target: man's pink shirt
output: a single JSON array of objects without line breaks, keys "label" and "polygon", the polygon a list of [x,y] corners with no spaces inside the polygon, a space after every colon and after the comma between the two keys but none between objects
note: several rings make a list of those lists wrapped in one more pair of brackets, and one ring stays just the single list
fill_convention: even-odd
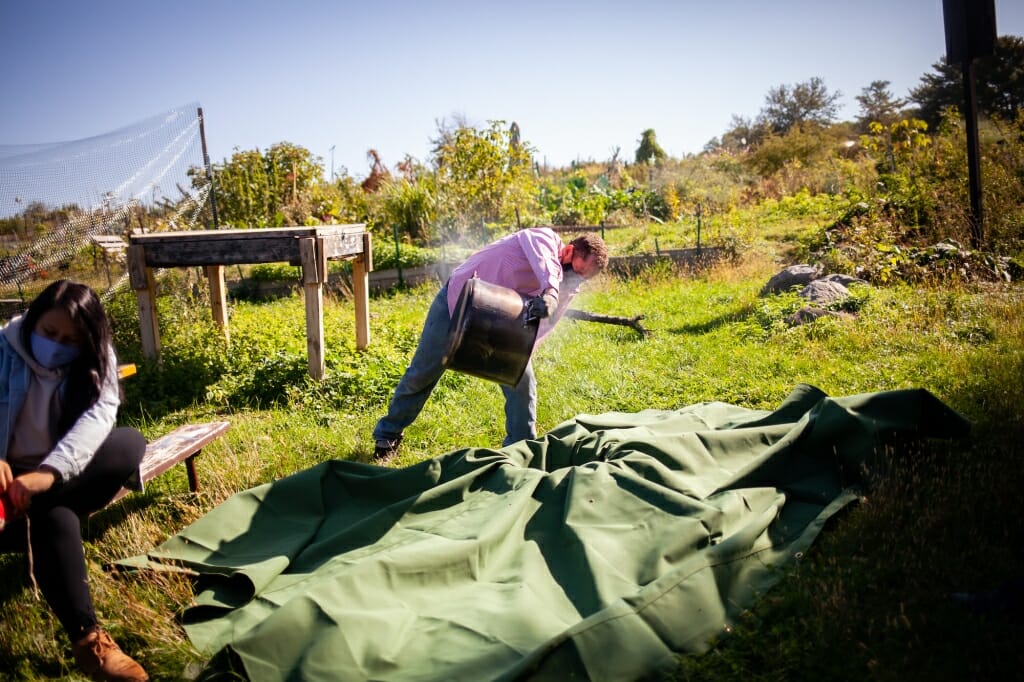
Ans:
[{"label": "man's pink shirt", "polygon": [[453,316],[459,295],[466,281],[475,276],[485,281],[512,289],[527,297],[537,296],[550,287],[559,292],[558,305],[553,315],[541,321],[537,344],[547,334],[562,315],[578,291],[578,285],[571,291],[560,292],[562,280],[562,267],[559,254],[564,244],[555,232],[547,228],[527,228],[509,235],[483,248],[472,255],[452,272],[447,291],[449,312]]}]

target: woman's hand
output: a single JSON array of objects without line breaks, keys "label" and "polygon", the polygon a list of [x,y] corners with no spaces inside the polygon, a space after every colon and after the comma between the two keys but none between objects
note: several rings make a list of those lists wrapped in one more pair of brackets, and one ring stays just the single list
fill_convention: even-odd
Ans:
[{"label": "woman's hand", "polygon": [[13,481],[14,477],[10,466],[6,460],[0,460],[0,493],[3,493]]},{"label": "woman's hand", "polygon": [[38,470],[23,474],[13,479],[12,483],[7,487],[8,498],[16,510],[23,513],[28,512],[32,496],[50,489],[56,480],[55,474],[45,470]]}]

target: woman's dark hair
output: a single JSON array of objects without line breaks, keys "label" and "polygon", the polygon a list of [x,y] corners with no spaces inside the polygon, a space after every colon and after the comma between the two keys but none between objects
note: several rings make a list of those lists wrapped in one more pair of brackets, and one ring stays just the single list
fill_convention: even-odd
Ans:
[{"label": "woman's dark hair", "polygon": [[98,399],[109,369],[110,357],[107,350],[111,344],[112,333],[108,317],[99,298],[89,286],[67,280],[57,280],[48,286],[33,300],[23,318],[21,330],[21,340],[24,348],[31,349],[31,334],[41,316],[51,309],[60,308],[66,312],[81,334],[80,353],[68,368],[67,382],[64,388],[64,402],[58,432],[63,435],[85,410],[92,406]]}]

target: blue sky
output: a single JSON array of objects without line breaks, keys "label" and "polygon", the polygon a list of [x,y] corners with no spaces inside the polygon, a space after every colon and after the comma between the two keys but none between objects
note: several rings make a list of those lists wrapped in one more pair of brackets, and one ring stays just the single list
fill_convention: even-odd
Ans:
[{"label": "blue sky", "polygon": [[[0,143],[17,144],[61,141],[95,136],[194,101],[204,108],[209,157],[219,163],[237,149],[263,149],[282,140],[297,144],[359,178],[367,174],[366,150],[376,148],[389,168],[408,154],[425,161],[439,120],[459,117],[476,126],[491,120],[515,121],[541,161],[560,166],[576,159],[607,160],[618,147],[621,159],[632,160],[642,130],[653,127],[663,148],[672,156],[699,152],[707,141],[724,133],[734,115],[754,118],[770,88],[821,77],[830,90],[842,92],[843,118],[853,118],[858,110],[854,97],[873,80],[888,80],[895,95],[904,97],[945,53],[942,0],[680,0],[488,2],[484,0],[240,1],[0,0],[0,61],[4,94],[0,101]],[[995,0],[998,34],[1024,35],[1024,1]]]}]

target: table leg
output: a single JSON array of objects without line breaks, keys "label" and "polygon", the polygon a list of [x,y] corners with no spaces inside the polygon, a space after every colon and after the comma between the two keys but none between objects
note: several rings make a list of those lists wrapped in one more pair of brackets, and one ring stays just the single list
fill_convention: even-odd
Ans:
[{"label": "table leg", "polygon": [[144,251],[142,246],[135,245],[128,248],[129,281],[137,296],[140,325],[140,335],[143,354],[149,360],[159,360],[160,348],[160,340],[159,327],[156,311],[156,286],[152,268],[146,267]]},{"label": "table leg", "polygon": [[353,292],[355,311],[356,337],[356,347],[360,350],[365,349],[370,343],[369,312],[369,284],[368,275],[372,268],[372,258],[371,237],[367,232],[363,237],[363,252],[353,260]]},{"label": "table leg", "polygon": [[209,286],[212,315],[214,321],[222,331],[226,341],[230,341],[228,322],[226,295],[226,290],[223,265],[210,265],[204,267]]},{"label": "table leg", "polygon": [[326,272],[326,262],[322,245],[317,243],[323,239],[308,237],[300,239],[300,260],[302,271],[306,316],[307,346],[309,373],[314,380],[322,380],[325,374],[323,309],[322,283]]}]

